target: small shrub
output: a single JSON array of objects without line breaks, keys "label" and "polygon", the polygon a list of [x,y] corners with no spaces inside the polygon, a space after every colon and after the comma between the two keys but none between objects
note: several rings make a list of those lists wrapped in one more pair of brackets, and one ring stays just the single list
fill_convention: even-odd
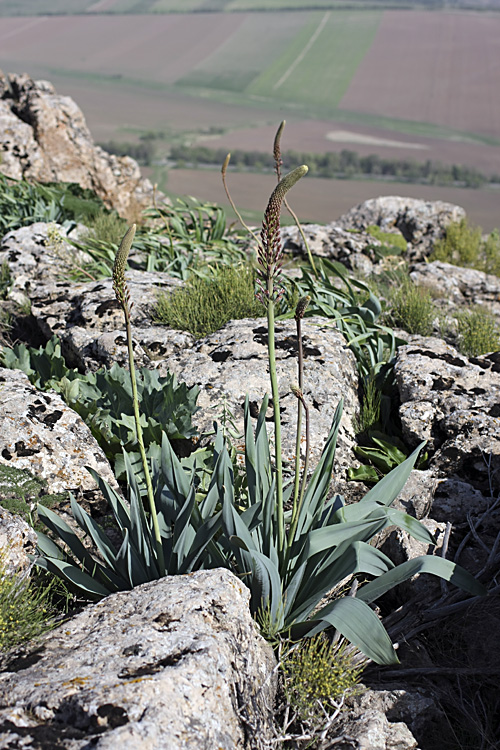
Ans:
[{"label": "small shrub", "polygon": [[495,319],[491,313],[480,308],[477,308],[470,311],[465,311],[457,315],[458,329],[458,347],[459,351],[467,356],[479,356],[500,349],[500,329]]},{"label": "small shrub", "polygon": [[331,644],[323,633],[303,641],[283,658],[282,669],[285,695],[288,703],[297,714],[297,718],[302,721],[324,720],[332,701],[336,701],[346,693],[357,689],[363,667],[355,657],[358,652],[348,649],[346,641],[342,641],[341,645]]},{"label": "small shrub", "polygon": [[36,586],[26,575],[14,574],[7,574],[6,570],[5,555],[0,555],[0,651],[6,651],[11,648],[34,638],[50,629],[53,625],[54,610],[51,601],[52,582],[48,586],[40,587]]},{"label": "small shrub", "polygon": [[457,222],[453,222],[447,227],[445,238],[436,242],[430,260],[438,260],[460,266],[475,267],[478,261],[481,243],[481,229],[478,227],[471,227],[465,218]]},{"label": "small shrub", "polygon": [[471,227],[466,220],[462,219],[461,221],[450,224],[447,229],[445,238],[436,242],[433,252],[429,260],[439,260],[459,266],[474,268],[483,272],[500,276],[500,235],[496,229],[483,241],[480,227]]},{"label": "small shrub", "polygon": [[489,236],[483,246],[484,260],[484,271],[487,273],[500,276],[500,234],[498,229],[494,229]]},{"label": "small shrub", "polygon": [[29,524],[36,527],[36,503],[51,508],[58,502],[69,499],[68,492],[52,494],[48,493],[46,482],[42,479],[34,476],[27,470],[8,465],[0,465],[0,503],[2,507],[12,513],[20,516]]},{"label": "small shrub", "polygon": [[436,313],[430,293],[422,288],[414,285],[410,280],[406,278],[399,287],[394,289],[390,298],[390,308],[389,316],[392,324],[401,327],[409,333],[425,336],[431,335],[433,331],[433,323]]},{"label": "small shrub", "polygon": [[188,331],[200,338],[218,330],[231,319],[253,318],[265,315],[265,307],[255,299],[255,273],[251,266],[241,267],[221,267],[213,279],[190,277],[185,286],[168,297],[164,295],[159,297],[155,312],[156,322],[178,329]]},{"label": "small shrub", "polygon": [[12,279],[9,264],[5,260],[0,267],[0,300],[6,300],[8,290],[12,282]]}]

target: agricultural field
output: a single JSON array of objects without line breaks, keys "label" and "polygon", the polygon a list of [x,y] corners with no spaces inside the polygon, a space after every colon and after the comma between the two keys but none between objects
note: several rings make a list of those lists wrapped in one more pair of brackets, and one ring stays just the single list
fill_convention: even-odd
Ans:
[{"label": "agricultural field", "polygon": [[403,119],[428,122],[462,131],[498,138],[500,130],[500,96],[492,94],[498,85],[498,74],[500,63],[500,18],[485,14],[432,14],[424,12],[414,12],[408,24],[408,13],[402,11],[384,13],[374,41],[351,80],[347,91],[340,104],[341,109]]}]

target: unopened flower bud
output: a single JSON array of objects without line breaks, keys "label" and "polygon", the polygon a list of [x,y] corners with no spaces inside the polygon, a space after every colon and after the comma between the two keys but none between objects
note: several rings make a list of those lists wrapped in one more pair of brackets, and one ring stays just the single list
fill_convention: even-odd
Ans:
[{"label": "unopened flower bud", "polygon": [[307,295],[301,298],[300,298],[295,311],[295,319],[298,320],[303,318],[307,308],[311,300],[311,295]]}]

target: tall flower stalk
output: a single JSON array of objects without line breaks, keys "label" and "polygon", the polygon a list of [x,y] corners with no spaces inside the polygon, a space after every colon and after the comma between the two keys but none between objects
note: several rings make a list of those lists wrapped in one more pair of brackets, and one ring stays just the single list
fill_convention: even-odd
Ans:
[{"label": "tall flower stalk", "polygon": [[281,270],[283,259],[283,254],[280,231],[280,216],[282,204],[286,194],[308,170],[307,166],[302,165],[286,175],[281,179],[270,197],[264,216],[258,252],[258,261],[259,265],[257,282],[259,287],[258,298],[266,306],[268,330],[268,355],[274,416],[275,434],[276,493],[278,526],[278,541],[280,550],[284,549],[285,538],[283,496],[283,480],[280,407],[276,363],[275,338],[275,306],[283,294],[284,290],[281,284]]},{"label": "tall flower stalk", "polygon": [[162,575],[165,571],[165,567],[163,549],[151,478],[144,444],[142,428],[140,422],[139,402],[133,348],[131,322],[130,315],[133,303],[130,302],[130,294],[125,277],[128,256],[133,242],[137,226],[133,224],[126,233],[120,245],[116,255],[113,270],[113,287],[116,298],[124,312],[131,383],[133,400],[134,418],[136,429],[136,436],[141,458],[146,485],[148,501],[156,544],[158,565]]}]

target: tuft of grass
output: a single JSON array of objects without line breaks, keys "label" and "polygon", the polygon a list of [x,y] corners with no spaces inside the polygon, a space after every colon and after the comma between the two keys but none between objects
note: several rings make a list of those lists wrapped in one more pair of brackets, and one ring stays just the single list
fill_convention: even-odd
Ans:
[{"label": "tuft of grass", "polygon": [[357,652],[348,647],[347,641],[343,641],[339,644],[331,644],[323,633],[302,642],[286,654],[282,660],[282,671],[285,696],[288,704],[293,707],[298,719],[305,722],[323,721],[332,703],[346,694],[359,690],[358,686],[363,666],[356,657]]},{"label": "tuft of grass", "polygon": [[25,574],[7,574],[5,557],[3,553],[0,557],[0,652],[4,652],[11,648],[34,638],[51,629],[54,624],[55,609],[52,603],[52,595],[53,583],[38,586]]},{"label": "tuft of grass", "polygon": [[500,328],[493,315],[487,311],[481,308],[476,308],[469,311],[463,311],[457,315],[458,335],[458,347],[459,351],[467,356],[479,356],[491,352],[500,350]]},{"label": "tuft of grass", "polygon": [[414,285],[409,278],[405,278],[399,287],[393,289],[390,296],[390,304],[389,317],[392,324],[405,330],[409,333],[425,336],[430,336],[433,331],[433,322],[436,315],[436,310],[429,291]]},{"label": "tuft of grass", "polygon": [[221,266],[213,278],[191,277],[183,287],[169,296],[163,295],[159,296],[154,313],[155,322],[174,328],[190,332],[198,338],[214,333],[231,320],[265,316],[265,308],[255,297],[255,270],[250,266],[233,267]]},{"label": "tuft of grass", "polygon": [[373,428],[380,423],[381,413],[381,402],[382,394],[376,383],[375,377],[372,375],[363,379],[362,390],[362,396],[360,406],[360,413],[359,418],[355,419],[353,424],[356,434],[363,434]]},{"label": "tuft of grass", "polygon": [[13,280],[11,274],[9,265],[7,261],[3,261],[0,267],[0,300],[5,300],[10,286]]},{"label": "tuft of grass", "polygon": [[127,223],[115,212],[109,212],[101,211],[88,222],[89,231],[88,236],[90,239],[105,243],[110,243],[115,245],[119,245],[123,236],[127,229]]}]

